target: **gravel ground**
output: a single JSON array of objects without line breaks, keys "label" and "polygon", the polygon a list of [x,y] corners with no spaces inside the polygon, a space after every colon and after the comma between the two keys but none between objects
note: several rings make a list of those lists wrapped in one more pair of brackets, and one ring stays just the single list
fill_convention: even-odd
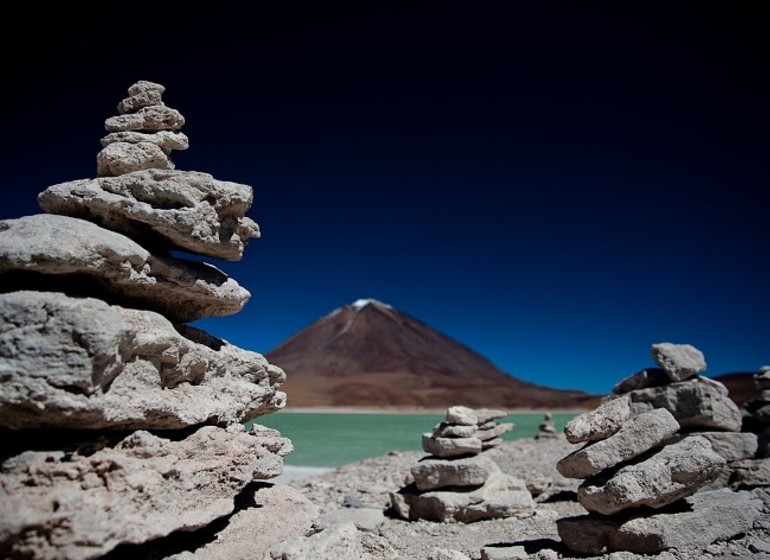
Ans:
[{"label": "gravel ground", "polygon": [[[325,514],[358,508],[373,508],[386,512],[386,519],[376,530],[403,559],[426,559],[435,548],[454,549],[474,560],[480,560],[482,547],[495,547],[501,553],[509,546],[523,546],[529,558],[543,560],[563,558],[581,558],[562,546],[554,521],[563,517],[582,515],[585,511],[576,500],[575,491],[580,481],[563,478],[555,469],[556,462],[576,448],[561,436],[555,439],[523,439],[504,443],[499,447],[485,452],[504,472],[547,488],[530,517],[482,521],[468,524],[402,520],[389,515],[389,493],[401,488],[412,464],[425,455],[421,452],[393,452],[388,455],[352,463],[324,473],[289,482],[289,486],[299,490]],[[667,560],[722,559],[770,559],[770,491],[766,489],[753,490],[765,503],[763,514],[750,531],[727,542],[718,542],[706,547],[689,547],[685,549],[670,549],[653,556],[619,552],[593,557],[601,559],[626,560],[641,558],[655,558]]]}]

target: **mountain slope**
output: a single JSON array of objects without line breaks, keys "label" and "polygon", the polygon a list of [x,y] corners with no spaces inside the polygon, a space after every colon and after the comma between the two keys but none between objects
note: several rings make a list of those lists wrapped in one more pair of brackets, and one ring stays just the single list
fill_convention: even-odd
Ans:
[{"label": "mountain slope", "polygon": [[596,398],[581,392],[556,390],[515,379],[498,368],[483,356],[421,322],[376,300],[358,300],[355,304],[343,306],[305,328],[265,355],[268,359],[286,371],[287,381],[284,386],[290,406],[400,406],[436,408],[460,404],[475,407],[562,409],[592,407],[596,402]]}]

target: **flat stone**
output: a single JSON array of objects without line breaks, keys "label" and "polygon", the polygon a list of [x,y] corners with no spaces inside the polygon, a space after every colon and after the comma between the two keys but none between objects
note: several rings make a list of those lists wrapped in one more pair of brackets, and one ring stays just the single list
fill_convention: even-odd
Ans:
[{"label": "flat stone", "polygon": [[422,436],[422,444],[423,450],[433,456],[438,457],[447,458],[480,453],[482,449],[482,442],[477,438],[434,438],[431,433],[424,433]]},{"label": "flat stone", "polygon": [[703,437],[709,441],[714,451],[725,459],[728,463],[754,457],[758,448],[758,438],[757,434],[746,432],[697,432],[697,435]]},{"label": "flat stone", "polygon": [[142,108],[133,113],[129,113],[111,117],[105,120],[105,129],[109,132],[133,131],[146,132],[153,132],[163,130],[178,130],[185,124],[185,120],[180,112],[164,105],[155,105]]},{"label": "flat stone", "polygon": [[715,430],[740,432],[742,424],[742,415],[740,410],[730,398],[724,385],[714,380],[699,376],[691,380],[673,383],[659,387],[636,390],[627,393],[631,400],[632,413],[637,414],[655,408],[663,408],[671,412],[683,428],[696,429],[710,431]]},{"label": "flat stone", "polygon": [[447,409],[445,419],[448,424],[475,426],[479,424],[478,418],[474,410],[464,406],[452,406]]},{"label": "flat stone", "polygon": [[240,558],[258,559],[263,557],[266,551],[286,540],[294,538],[301,538],[311,530],[313,521],[319,516],[318,507],[313,504],[299,491],[285,485],[276,485],[271,487],[261,488],[253,493],[253,506],[236,513],[228,520],[226,528],[217,533],[216,539],[198,548],[194,552],[185,552],[165,557],[168,560],[232,560]]},{"label": "flat stone", "polygon": [[502,444],[505,441],[501,438],[496,438],[492,439],[486,440],[482,442],[482,451],[496,447]]},{"label": "flat stone", "polygon": [[478,425],[481,426],[491,421],[505,417],[509,414],[503,410],[484,408],[476,409],[474,411],[476,415]]},{"label": "flat stone", "polygon": [[173,169],[174,165],[167,155],[157,144],[146,142],[137,143],[115,142],[102,149],[97,155],[97,176],[116,176],[132,172],[149,169]]},{"label": "flat stone", "polygon": [[625,378],[613,387],[612,393],[616,395],[621,395],[633,390],[659,386],[669,383],[671,380],[664,370],[660,368],[648,368],[643,370]]},{"label": "flat stone", "polygon": [[500,423],[486,429],[477,429],[475,436],[483,442],[485,442],[496,439],[508,432],[512,431],[514,427],[514,423]]},{"label": "flat stone", "polygon": [[568,441],[574,443],[603,440],[617,432],[626,420],[631,417],[630,401],[627,396],[607,399],[599,405],[595,410],[581,414],[568,422],[565,426],[564,432]]},{"label": "flat stone", "polygon": [[700,373],[707,369],[707,365],[703,353],[692,345],[686,344],[674,344],[666,342],[652,345],[651,350],[651,355],[658,366],[663,369],[672,381],[683,381]]},{"label": "flat stone", "polygon": [[577,496],[579,503],[589,511],[606,515],[612,515],[626,509],[642,506],[660,508],[693,493],[703,486],[716,479],[726,464],[725,459],[713,451],[708,440],[700,436],[689,436],[678,442],[664,447],[648,458],[640,462],[628,465],[609,475],[608,479],[601,475],[587,480],[578,488]]},{"label": "flat stone", "polygon": [[456,487],[479,486],[485,483],[491,474],[499,469],[494,461],[484,456],[476,455],[474,456],[447,460],[428,457],[422,459],[413,465],[410,471],[417,489],[421,491],[431,490],[448,487]]},{"label": "flat stone", "polygon": [[94,295],[111,302],[160,312],[174,322],[186,322],[208,317],[229,315],[240,311],[250,297],[250,293],[231,278],[210,264],[154,255],[126,236],[100,227],[88,221],[59,215],[37,214],[17,219],[0,221],[0,270],[6,290],[32,287],[41,289],[64,290],[71,294]]},{"label": "flat stone", "polygon": [[481,560],[528,560],[529,556],[524,547],[519,545],[514,545],[510,546],[486,546],[481,549]]},{"label": "flat stone", "polygon": [[757,374],[755,374],[754,379],[755,387],[759,390],[765,390],[770,389],[770,366],[762,366]]},{"label": "flat stone", "polygon": [[109,429],[176,429],[205,424],[231,425],[282,409],[287,396],[279,390],[285,380],[285,373],[257,353],[240,349],[192,327],[175,327],[158,313],[111,306],[93,298],[72,298],[59,293],[37,292],[14,292],[0,295],[0,427],[14,429],[42,428]]},{"label": "flat stone", "polygon": [[396,560],[398,555],[385,538],[371,532],[358,530],[353,523],[343,523],[299,539],[293,538],[271,549],[269,558],[276,560],[315,560],[324,559],[347,560]]},{"label": "flat stone", "polygon": [[463,425],[449,424],[446,422],[441,422],[435,426],[432,435],[436,438],[463,438],[474,437],[478,430],[477,426],[473,425]]},{"label": "flat stone", "polygon": [[207,425],[178,442],[162,438],[145,431],[136,431],[114,446],[101,449],[89,455],[67,454],[61,451],[27,451],[3,461],[0,485],[0,549],[10,557],[80,559],[100,557],[121,544],[143,543],[175,532],[196,530],[234,511],[234,499],[250,481],[276,477],[282,470],[282,459],[261,447],[258,437]]},{"label": "flat stone", "polygon": [[163,105],[162,96],[162,90],[154,89],[149,89],[128,97],[124,99],[118,104],[117,109],[119,114],[133,113],[142,108],[155,105]]},{"label": "flat stone", "polygon": [[770,486],[770,458],[759,458],[755,459],[747,459],[735,462],[731,464],[732,473],[729,482],[730,487],[735,489],[746,488],[765,487]]},{"label": "flat stone", "polygon": [[167,155],[174,150],[185,150],[189,148],[189,139],[184,133],[168,131],[160,131],[153,133],[146,133],[129,131],[111,133],[105,136],[100,140],[102,147],[106,147],[111,144],[118,142],[123,142],[135,144],[140,143],[151,143],[157,145]]},{"label": "flat stone", "polygon": [[250,186],[214,179],[210,174],[187,171],[150,169],[112,177],[78,180],[51,186],[38,195],[38,201],[44,212],[88,219],[104,227],[124,234],[145,245],[184,250],[203,255],[228,260],[239,260],[249,239],[259,237],[259,227],[245,214],[252,205],[253,192]]},{"label": "flat stone", "polygon": [[590,443],[561,459],[556,466],[559,473],[568,478],[586,478],[638,456],[659,445],[679,430],[679,424],[666,409],[654,409],[631,418],[613,435],[603,440]]},{"label": "flat stone", "polygon": [[501,472],[494,472],[482,487],[463,491],[452,491],[438,490],[421,493],[413,486],[406,487],[397,493],[391,493],[391,503],[403,518],[412,520],[421,519],[443,522],[457,522],[468,523],[486,519],[494,519],[512,517],[527,517],[532,515],[536,505],[525,485],[524,481]]},{"label": "flat stone", "polygon": [[616,520],[591,515],[559,519],[556,523],[560,538],[569,549],[580,554],[596,555],[614,551],[627,551],[639,554],[653,554],[669,548],[683,548],[704,547],[716,541],[729,539],[746,532],[760,515],[761,502],[746,492],[734,492],[725,489],[694,494],[684,500],[686,506],[650,515],[645,511],[624,520]]}]

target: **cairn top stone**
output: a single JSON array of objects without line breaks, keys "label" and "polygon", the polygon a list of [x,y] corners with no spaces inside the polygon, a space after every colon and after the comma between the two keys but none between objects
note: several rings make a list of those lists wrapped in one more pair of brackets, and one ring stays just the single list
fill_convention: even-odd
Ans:
[{"label": "cairn top stone", "polygon": [[463,406],[452,406],[447,409],[446,414],[446,422],[450,424],[465,425],[478,425],[479,423],[477,415],[473,409]]},{"label": "cairn top stone", "polygon": [[140,80],[135,83],[128,88],[128,92],[129,96],[133,96],[150,91],[157,91],[162,94],[165,90],[165,86],[158,83],[153,82],[144,80]]},{"label": "cairn top stone", "polygon": [[652,345],[651,350],[652,357],[655,361],[666,373],[672,381],[682,381],[694,376],[706,370],[707,366],[703,353],[692,345],[686,344],[676,344],[665,342]]}]

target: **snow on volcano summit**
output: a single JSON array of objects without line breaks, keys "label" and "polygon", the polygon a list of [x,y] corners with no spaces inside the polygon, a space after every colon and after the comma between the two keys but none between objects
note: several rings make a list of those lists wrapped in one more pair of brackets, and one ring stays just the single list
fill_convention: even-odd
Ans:
[{"label": "snow on volcano summit", "polygon": [[393,307],[380,301],[370,298],[365,299],[359,299],[352,303],[351,305],[355,310],[359,310],[371,304],[380,306],[389,309],[393,309]]}]

